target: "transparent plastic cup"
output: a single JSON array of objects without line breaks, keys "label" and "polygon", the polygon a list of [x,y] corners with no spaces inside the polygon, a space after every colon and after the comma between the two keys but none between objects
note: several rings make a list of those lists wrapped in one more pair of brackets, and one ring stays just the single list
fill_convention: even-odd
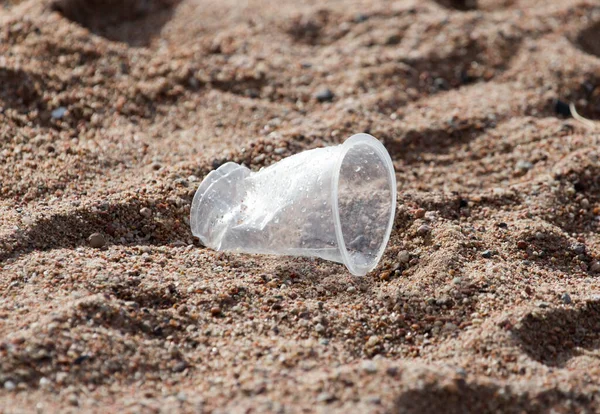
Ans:
[{"label": "transparent plastic cup", "polygon": [[191,209],[191,229],[204,245],[215,250],[260,254],[288,255],[316,257],[344,264],[353,275],[363,276],[375,268],[384,252],[392,229],[396,205],[396,179],[392,161],[386,149],[377,139],[367,134],[356,134],[340,145],[310,150],[291,156],[257,172],[250,171],[247,167],[230,162],[209,173],[196,191]]}]

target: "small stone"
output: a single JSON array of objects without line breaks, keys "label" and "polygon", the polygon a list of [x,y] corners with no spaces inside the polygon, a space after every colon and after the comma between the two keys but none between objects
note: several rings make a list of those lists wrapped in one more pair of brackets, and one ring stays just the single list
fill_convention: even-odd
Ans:
[{"label": "small stone", "polygon": [[467,376],[467,372],[464,368],[460,367],[458,367],[455,372],[460,376],[464,378],[465,377]]},{"label": "small stone", "polygon": [[403,250],[399,252],[397,256],[399,261],[401,264],[405,264],[409,262],[410,260],[410,255],[408,251],[407,250]]},{"label": "small stone", "polygon": [[371,396],[366,397],[366,402],[369,404],[377,405],[381,404],[381,399],[379,396],[375,395]]},{"label": "small stone", "polygon": [[139,211],[141,215],[147,218],[150,218],[152,215],[153,214],[151,209],[147,207],[144,207]]},{"label": "small stone", "polygon": [[184,371],[187,367],[187,363],[184,361],[178,361],[173,367],[173,371],[178,373]]},{"label": "small stone", "polygon": [[260,154],[253,158],[252,162],[255,164],[259,164],[263,162],[266,158],[266,156],[263,152],[263,154]]},{"label": "small stone", "polygon": [[522,240],[517,242],[517,247],[522,250],[525,250],[528,246],[528,245],[524,240],[523,242]]},{"label": "small stone", "polygon": [[355,15],[353,20],[354,20],[355,23],[360,23],[365,21],[368,20],[369,16],[362,13],[359,13]]},{"label": "small stone", "polygon": [[70,394],[68,398],[68,402],[73,406],[78,406],[79,404],[79,402],[76,394]]},{"label": "small stone", "polygon": [[493,256],[493,252],[490,250],[486,250],[480,254],[484,258],[488,259],[492,257]]},{"label": "small stone", "polygon": [[365,345],[366,348],[372,348],[378,345],[381,341],[380,337],[376,335],[371,335]]},{"label": "small stone", "polygon": [[417,232],[418,234],[423,236],[429,234],[431,231],[431,227],[427,225],[421,225],[417,230]]},{"label": "small stone", "polygon": [[357,288],[356,290],[356,287],[352,286],[350,286],[347,288],[347,292],[349,293],[353,293],[356,292]]},{"label": "small stone", "polygon": [[320,323],[319,322],[316,326],[315,324],[315,328],[314,328],[317,333],[323,333],[325,331],[325,327]]},{"label": "small stone", "polygon": [[67,108],[61,106],[55,109],[51,112],[51,115],[53,119],[59,119],[63,118],[67,111]]},{"label": "small stone", "polygon": [[420,208],[416,210],[415,215],[416,218],[423,218],[425,216],[426,210],[422,208]]},{"label": "small stone", "polygon": [[321,393],[317,396],[317,402],[324,403],[330,403],[336,400],[336,397],[333,395],[329,393],[325,392]]},{"label": "small stone", "polygon": [[437,305],[442,306],[446,306],[452,303],[452,299],[447,295],[442,295],[435,301]]},{"label": "small stone", "polygon": [[460,284],[462,281],[462,277],[455,277],[454,279],[453,277],[452,283],[456,285]]},{"label": "small stone", "polygon": [[523,172],[529,171],[529,170],[533,168],[533,164],[531,162],[523,160],[519,160],[516,165],[516,170]]},{"label": "small stone", "polygon": [[550,306],[550,304],[546,302],[539,302],[537,305],[538,307],[543,309],[551,307]]},{"label": "small stone", "polygon": [[457,325],[456,325],[452,323],[448,322],[443,327],[444,330],[447,331],[456,331],[454,330],[458,329]]},{"label": "small stone", "polygon": [[572,300],[569,294],[567,293],[563,293],[565,294],[561,295],[561,299],[565,305],[566,303],[567,305],[572,304]]},{"label": "small stone", "polygon": [[424,219],[428,221],[433,222],[437,220],[437,212],[433,211],[427,211],[425,214]]},{"label": "small stone", "polygon": [[90,246],[94,248],[102,248],[105,244],[106,242],[104,236],[100,233],[94,233],[89,236],[88,241]]},{"label": "small stone", "polygon": [[371,360],[366,360],[362,362],[362,370],[369,374],[375,374],[378,370],[377,365]]},{"label": "small stone", "polygon": [[56,382],[59,384],[64,384],[68,377],[68,374],[65,372],[60,372],[56,374]]},{"label": "small stone", "polygon": [[590,267],[590,271],[594,273],[600,273],[600,261],[596,261],[592,263]]},{"label": "small stone", "polygon": [[210,308],[210,312],[212,316],[219,316],[221,313],[221,308],[217,306]]},{"label": "small stone", "polygon": [[[178,186],[184,187],[188,187],[189,185],[188,181],[187,181],[183,178],[180,177],[173,180],[174,184],[175,184]],[[181,200],[179,199],[178,198],[176,202],[179,207],[180,205]]]},{"label": "small stone", "polygon": [[[442,78],[437,78],[434,80],[434,84],[437,89],[441,90],[445,90],[450,89],[446,80]],[[388,40],[388,44],[394,44],[392,39],[392,43]],[[396,37],[399,39],[399,38],[397,35]]]},{"label": "small stone", "polygon": [[586,252],[586,247],[584,244],[578,243],[571,246],[571,249],[574,253],[579,254],[585,254]]},{"label": "small stone", "polygon": [[318,102],[328,102],[332,101],[334,97],[334,93],[329,89],[325,88],[316,93],[315,98],[316,98]]},{"label": "small stone", "polygon": [[7,391],[11,391],[15,389],[16,388],[16,384],[12,381],[9,380],[4,383],[4,387]]},{"label": "small stone", "polygon": [[39,381],[39,386],[43,388],[48,387],[51,383],[51,382],[48,378],[44,377],[41,377]]}]

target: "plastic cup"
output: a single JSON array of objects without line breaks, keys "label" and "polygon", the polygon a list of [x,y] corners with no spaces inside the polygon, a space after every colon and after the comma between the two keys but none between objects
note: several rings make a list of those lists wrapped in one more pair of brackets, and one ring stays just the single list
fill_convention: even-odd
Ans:
[{"label": "plastic cup", "polygon": [[215,250],[245,253],[317,257],[344,264],[353,275],[362,276],[375,268],[382,256],[390,236],[396,208],[396,179],[392,161],[385,147],[371,135],[361,133],[353,136],[340,145],[310,150],[291,156],[257,172],[251,172],[247,167],[230,162],[209,173],[196,191],[191,208],[191,229],[204,245]]}]

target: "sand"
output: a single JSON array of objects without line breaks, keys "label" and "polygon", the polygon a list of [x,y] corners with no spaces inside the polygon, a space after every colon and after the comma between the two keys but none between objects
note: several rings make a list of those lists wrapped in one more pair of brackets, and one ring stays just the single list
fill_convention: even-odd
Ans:
[{"label": "sand", "polygon": [[[600,2],[591,0],[357,1],[112,0],[1,1],[0,8],[0,412],[325,412],[329,413],[600,412],[600,127],[570,117],[569,102],[587,119],[600,121]],[[379,137],[391,153],[398,176],[398,208],[390,243],[377,269],[365,277],[352,277],[342,265],[313,259],[219,253],[203,248],[190,232],[188,214],[193,193],[206,174],[226,161],[245,162],[253,171],[305,149],[338,144],[359,131]]]}]

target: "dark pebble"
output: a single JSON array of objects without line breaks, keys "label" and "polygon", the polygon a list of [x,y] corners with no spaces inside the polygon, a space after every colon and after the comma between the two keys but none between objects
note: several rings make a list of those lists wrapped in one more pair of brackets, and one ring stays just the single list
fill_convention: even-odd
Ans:
[{"label": "dark pebble", "polygon": [[429,234],[431,231],[431,227],[427,225],[421,225],[417,230],[417,232],[418,234],[423,236]]},{"label": "dark pebble", "polygon": [[187,363],[183,361],[179,361],[174,365],[173,370],[175,372],[180,372],[184,371],[187,367]]},{"label": "dark pebble", "polygon": [[561,297],[561,301],[562,300],[564,304],[572,304],[572,300],[569,294],[568,293],[564,293]]},{"label": "dark pebble", "polygon": [[104,237],[102,234],[98,233],[94,233],[89,236],[88,241],[90,246],[94,248],[100,248],[104,246],[106,242]]},{"label": "dark pebble", "polygon": [[394,377],[399,373],[399,369],[396,367],[388,367],[386,370],[386,374],[389,376]]},{"label": "dark pebble", "polygon": [[366,15],[361,13],[359,13],[355,15],[354,20],[355,23],[360,23],[365,21],[368,20],[369,16]]},{"label": "dark pebble", "polygon": [[493,252],[490,250],[485,250],[485,251],[481,253],[481,255],[482,257],[487,259],[492,257],[493,256]]},{"label": "dark pebble", "polygon": [[330,89],[326,88],[318,92],[315,96],[316,100],[320,102],[328,102],[332,101],[335,95],[334,94]]},{"label": "dark pebble", "polygon": [[73,361],[74,366],[75,365],[79,365],[86,361],[87,360],[91,358],[87,355],[82,355],[78,357]]},{"label": "dark pebble", "polygon": [[571,246],[571,250],[575,253],[579,255],[582,255],[586,253],[586,246],[583,244],[573,244],[575,245]]},{"label": "dark pebble", "polygon": [[434,83],[435,87],[439,90],[448,90],[449,88],[448,84],[446,80],[442,78],[436,78],[434,81]]}]

